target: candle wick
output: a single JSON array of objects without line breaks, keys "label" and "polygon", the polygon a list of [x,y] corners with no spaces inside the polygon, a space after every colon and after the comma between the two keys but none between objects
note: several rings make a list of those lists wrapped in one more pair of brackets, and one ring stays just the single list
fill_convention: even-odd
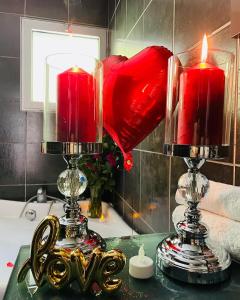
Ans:
[{"label": "candle wick", "polygon": [[145,244],[142,244],[139,249],[138,254],[141,258],[142,257],[145,256],[144,245]]}]

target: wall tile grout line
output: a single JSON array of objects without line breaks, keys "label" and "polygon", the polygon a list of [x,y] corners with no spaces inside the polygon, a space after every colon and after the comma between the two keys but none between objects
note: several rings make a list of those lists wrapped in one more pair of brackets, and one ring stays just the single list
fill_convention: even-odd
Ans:
[{"label": "wall tile grout line", "polygon": [[169,184],[168,189],[168,204],[169,212],[168,210],[169,215],[168,222],[168,228],[170,233],[171,227],[171,173],[172,161],[172,157],[170,157],[169,160],[169,175],[168,180]]},{"label": "wall tile grout line", "polygon": [[161,155],[165,155],[161,152],[159,152],[147,150],[142,149],[134,148],[133,151],[143,152],[147,153]]},{"label": "wall tile grout line", "polygon": [[233,163],[218,161],[219,160],[214,161],[216,160],[207,160],[208,163],[219,164],[217,165],[231,166],[233,167],[235,165]]},{"label": "wall tile grout line", "polygon": [[[122,200],[125,204],[125,205],[129,207],[133,212],[138,213],[132,206],[131,208],[131,206],[118,192],[117,194]],[[143,222],[144,222],[145,225],[148,226],[151,231],[155,232],[155,231],[150,224],[148,224],[142,217],[138,218]]]},{"label": "wall tile grout line", "polygon": [[27,0],[25,0],[24,3],[24,17],[26,14],[26,10],[27,4]]},{"label": "wall tile grout line", "polygon": [[235,82],[234,101],[234,133],[233,152],[233,185],[237,184],[236,183],[236,168],[235,170],[236,164],[236,157],[237,151],[236,153],[237,141],[237,125],[238,107],[238,94],[239,82],[238,84],[239,76],[238,77],[239,70],[238,72],[239,66],[239,57],[238,57],[240,49],[239,40],[239,38],[237,38],[236,41],[236,49],[235,68],[235,79],[234,77]]},{"label": "wall tile grout line", "polygon": [[20,60],[20,56],[17,57],[13,56],[0,56],[0,58],[9,59],[16,59]]},{"label": "wall tile grout line", "polygon": [[121,0],[118,0],[117,5],[115,0],[115,8],[113,14],[111,18],[108,26],[110,26],[112,22],[116,15],[117,9]]},{"label": "wall tile grout line", "polygon": [[173,21],[172,36],[172,51],[174,55],[175,52],[175,12],[176,4],[175,0],[173,0]]},{"label": "wall tile grout line", "polygon": [[[208,37],[209,38],[210,38],[216,35],[221,32],[225,29],[228,28],[231,24],[230,20],[229,22],[228,22],[221,26],[217,29],[209,34]],[[201,45],[202,41],[198,41],[198,42],[194,44],[190,47],[185,50],[185,51],[189,51],[192,50],[198,46]]]},{"label": "wall tile grout line", "polygon": [[125,40],[127,40],[134,29],[143,16],[144,14],[147,10],[151,4],[153,0],[150,0],[146,7],[145,7],[143,11],[135,23],[131,29],[128,33],[126,37],[125,36]]}]

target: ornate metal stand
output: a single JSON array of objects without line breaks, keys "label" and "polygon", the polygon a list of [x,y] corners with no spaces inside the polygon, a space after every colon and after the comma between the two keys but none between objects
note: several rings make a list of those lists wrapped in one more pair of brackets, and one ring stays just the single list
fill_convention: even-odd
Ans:
[{"label": "ornate metal stand", "polygon": [[87,179],[84,173],[78,169],[78,161],[82,154],[95,154],[101,152],[101,144],[89,143],[83,144],[79,143],[44,142],[42,144],[42,153],[49,154],[62,154],[67,164],[67,169],[60,174],[57,181],[58,190],[65,196],[66,203],[64,207],[65,215],[59,219],[60,225],[60,231],[59,238],[57,242],[57,246],[67,248],[80,248],[82,252],[86,255],[91,252],[93,248],[97,247],[97,246],[104,250],[106,248],[106,244],[103,238],[97,233],[89,229],[88,228],[88,219],[82,215],[78,203],[79,196],[84,192],[87,186]]},{"label": "ornate metal stand", "polygon": [[222,154],[226,154],[227,148],[215,146],[206,147],[200,147],[181,145],[165,145],[165,154],[172,155],[183,156],[189,171],[181,176],[178,183],[178,190],[185,199],[188,206],[185,212],[185,219],[176,225],[176,234],[171,235],[158,244],[156,258],[157,268],[171,277],[185,282],[197,284],[212,284],[221,282],[227,279],[230,275],[229,268],[231,261],[229,254],[223,248],[206,242],[206,239],[208,235],[206,227],[200,222],[201,214],[197,207],[200,201],[206,194],[209,186],[208,179],[198,171],[204,163],[206,158],[220,158]]}]

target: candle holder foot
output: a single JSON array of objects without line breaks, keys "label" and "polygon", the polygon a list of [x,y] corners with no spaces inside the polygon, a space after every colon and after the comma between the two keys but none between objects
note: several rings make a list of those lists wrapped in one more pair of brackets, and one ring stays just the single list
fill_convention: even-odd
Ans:
[{"label": "candle holder foot", "polygon": [[172,278],[182,281],[195,284],[215,284],[224,281],[230,276],[230,272],[229,268],[231,263],[230,257],[226,250],[218,246],[208,243],[206,240],[208,233],[207,228],[199,222],[201,214],[197,207],[201,199],[207,192],[209,185],[207,178],[199,172],[199,168],[204,164],[205,159],[193,158],[183,158],[188,166],[188,172],[180,177],[178,184],[178,190],[185,199],[188,206],[185,212],[185,220],[178,222],[176,226],[176,234],[171,235],[158,244],[156,256],[156,262],[157,268]]},{"label": "candle holder foot", "polygon": [[88,228],[88,219],[84,216],[81,213],[78,201],[79,196],[84,192],[87,186],[87,179],[84,173],[78,169],[78,163],[79,155],[65,155],[64,158],[67,163],[68,168],[59,175],[57,182],[58,188],[60,192],[64,195],[66,199],[66,203],[64,207],[65,215],[59,219],[60,225],[60,231],[58,240],[56,246],[63,248],[80,248],[84,255],[91,254],[93,249],[96,247],[100,247],[102,250],[106,250],[106,244],[103,238],[97,233],[89,229]]}]

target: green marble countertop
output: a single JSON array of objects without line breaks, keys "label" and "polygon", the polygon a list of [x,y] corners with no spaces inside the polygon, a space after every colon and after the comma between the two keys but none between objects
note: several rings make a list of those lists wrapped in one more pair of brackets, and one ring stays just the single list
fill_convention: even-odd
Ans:
[{"label": "green marble countertop", "polygon": [[231,267],[232,273],[231,279],[221,284],[209,286],[197,286],[175,281],[167,277],[160,272],[150,279],[146,280],[140,280],[132,278],[128,275],[128,259],[137,254],[140,245],[144,243],[146,255],[152,257],[155,261],[155,251],[158,244],[167,234],[165,233],[151,234],[127,237],[106,239],[108,249],[119,248],[127,255],[127,263],[124,269],[119,275],[123,280],[123,285],[119,291],[111,295],[103,294],[96,297],[92,295],[85,295],[77,293],[69,288],[59,291],[51,289],[45,286],[40,289],[33,295],[29,293],[25,284],[17,285],[17,274],[20,268],[29,255],[29,246],[23,246],[20,251],[3,300],[25,300],[29,299],[40,300],[67,300],[71,299],[92,300],[95,298],[101,300],[134,300],[138,299],[151,300],[171,300],[176,299],[193,300],[202,299],[213,300],[240,299],[240,265],[234,262]]}]

